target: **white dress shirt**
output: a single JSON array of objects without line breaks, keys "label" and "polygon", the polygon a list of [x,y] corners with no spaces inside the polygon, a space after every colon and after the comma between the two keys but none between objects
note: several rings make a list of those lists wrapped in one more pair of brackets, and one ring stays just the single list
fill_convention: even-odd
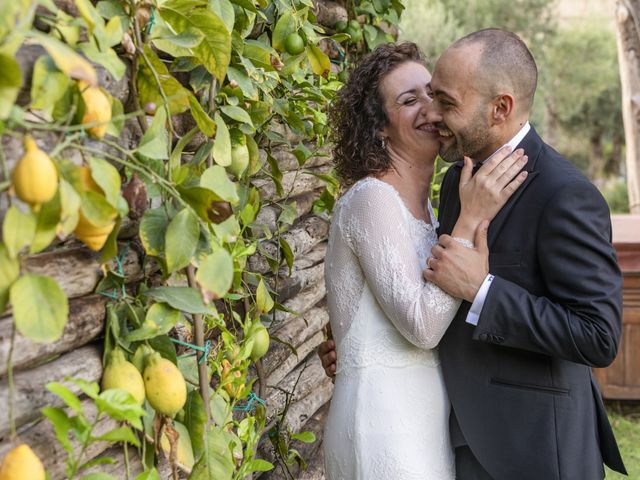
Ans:
[{"label": "white dress shirt", "polygon": [[[490,287],[494,278],[493,274],[488,274],[476,295],[467,316],[466,321],[468,323],[477,326],[480,315]],[[519,132],[508,142],[505,144],[511,147],[515,150],[517,146],[524,138],[531,128],[529,122],[526,122]],[[487,158],[488,161],[497,151]]]}]

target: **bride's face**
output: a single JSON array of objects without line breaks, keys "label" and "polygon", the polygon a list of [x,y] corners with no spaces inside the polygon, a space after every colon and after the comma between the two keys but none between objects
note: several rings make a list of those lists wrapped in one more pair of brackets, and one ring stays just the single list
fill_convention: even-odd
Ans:
[{"label": "bride's face", "polygon": [[387,149],[392,157],[396,154],[406,161],[425,162],[433,163],[439,149],[439,137],[437,131],[432,124],[427,121],[427,114],[432,102],[429,86],[431,76],[428,70],[421,64],[414,62],[407,62],[397,67],[384,78],[381,83],[381,91],[389,123],[381,132],[381,136],[387,136]]}]

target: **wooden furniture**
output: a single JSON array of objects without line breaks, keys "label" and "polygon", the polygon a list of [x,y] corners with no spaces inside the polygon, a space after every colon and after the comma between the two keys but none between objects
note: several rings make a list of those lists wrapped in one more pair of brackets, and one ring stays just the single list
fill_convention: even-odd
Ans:
[{"label": "wooden furniture", "polygon": [[623,274],[623,328],[622,339],[616,360],[607,369],[594,369],[604,397],[610,399],[640,400],[640,215],[612,215],[613,231],[613,242],[617,252],[619,264]]}]

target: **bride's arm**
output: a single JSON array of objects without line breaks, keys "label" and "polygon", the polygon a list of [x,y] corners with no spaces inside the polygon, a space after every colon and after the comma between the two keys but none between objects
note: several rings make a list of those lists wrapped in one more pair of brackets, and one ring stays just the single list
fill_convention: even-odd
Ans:
[{"label": "bride's arm", "polygon": [[377,301],[388,317],[403,336],[416,346],[429,349],[436,347],[460,305],[460,301],[448,295],[433,284],[425,282],[422,276],[422,268],[410,232],[404,209],[397,194],[391,186],[378,182],[372,182],[359,186],[341,210],[338,221],[338,228],[344,240],[356,254],[367,282]]},{"label": "bride's arm", "polygon": [[503,147],[484,163],[475,176],[472,176],[472,160],[467,157],[460,178],[459,190],[461,206],[461,212],[452,233],[453,238],[460,238],[468,241],[472,244],[477,228],[483,220],[491,221],[512,195],[526,179],[527,172],[522,170],[527,161],[527,157],[521,148],[512,153],[509,148]]}]

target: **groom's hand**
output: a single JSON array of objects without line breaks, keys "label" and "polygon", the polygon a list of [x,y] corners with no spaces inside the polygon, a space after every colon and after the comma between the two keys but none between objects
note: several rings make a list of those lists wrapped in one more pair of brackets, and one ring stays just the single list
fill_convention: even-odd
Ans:
[{"label": "groom's hand", "polygon": [[472,302],[485,279],[489,271],[487,237],[488,221],[483,221],[478,228],[475,235],[475,248],[467,248],[448,235],[439,236],[438,244],[432,248],[432,255],[427,262],[427,267],[423,272],[424,278],[428,281],[432,282],[451,295]]},{"label": "groom's hand", "polygon": [[337,360],[334,341],[330,339],[321,343],[318,350],[318,354],[321,360],[322,365],[325,371],[326,375],[335,381],[336,365],[336,360]]}]

